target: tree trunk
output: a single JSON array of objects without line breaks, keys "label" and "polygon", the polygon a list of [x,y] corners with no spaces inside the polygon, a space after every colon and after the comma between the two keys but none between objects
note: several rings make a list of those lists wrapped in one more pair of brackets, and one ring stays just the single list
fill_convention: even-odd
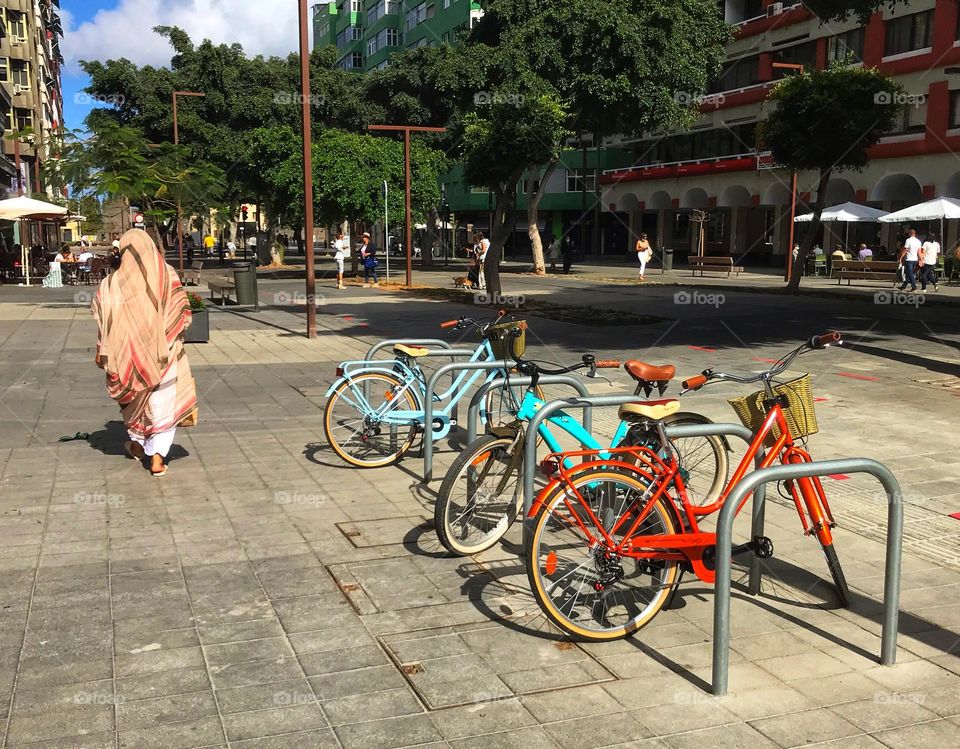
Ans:
[{"label": "tree trunk", "polygon": [[502,289],[499,273],[499,267],[505,244],[512,230],[511,220],[515,205],[514,184],[506,189],[498,189],[495,193],[495,202],[494,223],[491,229],[491,244],[484,263],[484,275],[486,283],[487,295],[495,301],[502,295]]},{"label": "tree trunk", "polygon": [[535,275],[546,275],[542,241],[538,225],[539,205],[545,193],[547,183],[554,172],[558,162],[553,160],[547,166],[539,181],[538,189],[533,191],[534,179],[530,178],[528,182],[527,197],[527,206],[528,234],[531,244],[534,271]]},{"label": "tree trunk", "polygon": [[[787,290],[794,293],[799,289],[800,281],[803,275],[805,266],[805,260],[812,250],[816,237],[821,225],[821,216],[824,209],[827,195],[827,186],[832,173],[832,168],[821,169],[817,190],[817,197],[813,211],[813,219],[808,226],[799,250],[797,258],[793,260],[791,274]],[[793,248],[789,247],[788,252],[793,253]]]},{"label": "tree trunk", "polygon": [[303,227],[294,226],[293,229],[295,236],[299,254],[303,254],[306,258],[305,251],[305,245],[303,237]]},{"label": "tree trunk", "polygon": [[347,228],[346,235],[350,242],[349,248],[351,263],[351,273],[355,278],[358,274],[359,264],[359,255],[356,250],[356,245],[360,243],[363,231],[361,222],[357,221],[352,222],[352,224],[345,221],[344,224]]}]

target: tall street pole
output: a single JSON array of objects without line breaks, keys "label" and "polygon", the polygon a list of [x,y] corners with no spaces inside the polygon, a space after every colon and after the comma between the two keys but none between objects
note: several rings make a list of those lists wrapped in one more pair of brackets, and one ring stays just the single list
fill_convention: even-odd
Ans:
[{"label": "tall street pole", "polygon": [[[793,271],[793,253],[795,237],[795,225],[797,182],[797,172],[793,170],[791,180],[791,195],[790,199],[791,203],[790,215],[789,236],[785,269],[785,281],[789,282]],[[805,69],[804,65],[800,64],[774,62],[771,67],[774,69],[784,69],[802,73]]]},{"label": "tall street pole", "polygon": [[[173,124],[174,144],[179,145],[177,97],[182,96],[205,97],[205,93],[185,91],[174,91],[172,94],[172,104]],[[179,263],[179,267],[181,278],[184,276],[184,262],[183,247],[181,227],[181,207],[179,197],[178,198],[176,209],[176,229],[178,245]]]},{"label": "tall street pole", "polygon": [[299,23],[300,45],[302,130],[303,152],[305,260],[307,323],[307,337],[312,340],[317,334],[317,316],[315,294],[316,287],[313,236],[314,230],[311,115],[310,106],[310,55],[308,25],[309,20],[307,0],[299,0]]},{"label": "tall street pole", "polygon": [[412,229],[411,182],[410,137],[412,132],[445,132],[446,128],[436,127],[401,125],[403,126],[379,125],[368,125],[368,129],[372,131],[381,131],[402,132],[404,136],[405,188],[406,246],[406,287],[412,288]]},{"label": "tall street pole", "polygon": [[390,249],[389,244],[388,209],[388,200],[389,190],[387,180],[382,181],[384,200],[384,250],[386,266],[386,281],[388,285],[390,273],[389,264]]}]

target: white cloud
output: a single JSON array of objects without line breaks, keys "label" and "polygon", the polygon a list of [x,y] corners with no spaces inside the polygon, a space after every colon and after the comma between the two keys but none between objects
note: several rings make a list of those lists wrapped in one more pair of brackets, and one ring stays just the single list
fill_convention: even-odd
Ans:
[{"label": "white cloud", "polygon": [[[185,30],[196,43],[208,38],[216,43],[240,42],[247,54],[268,54],[283,55],[298,48],[298,3],[293,0],[165,0],[119,0],[114,8],[99,11],[89,20],[77,23],[73,15],[64,9],[62,16],[64,28],[63,49],[68,74],[79,72],[78,60],[104,60],[125,57],[138,64],[169,65],[172,51],[168,41],[153,32],[152,28],[159,25],[177,26]],[[312,0],[308,12],[312,15]]]}]

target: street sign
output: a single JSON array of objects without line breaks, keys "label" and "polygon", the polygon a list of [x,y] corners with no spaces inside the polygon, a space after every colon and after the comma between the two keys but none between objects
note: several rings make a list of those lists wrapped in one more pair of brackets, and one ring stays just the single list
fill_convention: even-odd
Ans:
[{"label": "street sign", "polygon": [[142,213],[138,213],[134,215],[133,222],[138,228],[142,228],[144,225],[144,217]]}]

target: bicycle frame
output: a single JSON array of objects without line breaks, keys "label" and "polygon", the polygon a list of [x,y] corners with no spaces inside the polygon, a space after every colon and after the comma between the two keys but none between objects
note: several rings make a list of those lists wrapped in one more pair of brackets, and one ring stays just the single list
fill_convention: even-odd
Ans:
[{"label": "bicycle frame", "polygon": [[[759,467],[766,468],[778,460],[786,465],[812,461],[810,454],[795,445],[781,406],[777,402],[769,411],[744,456],[716,501],[699,507],[690,503],[676,456],[672,452],[664,457],[643,446],[561,452],[557,451],[547,457],[557,460],[558,474],[538,495],[527,517],[533,518],[547,498],[560,488],[572,494],[598,533],[592,532],[572,505],[568,493],[562,498],[568,513],[566,520],[569,525],[575,526],[591,546],[602,544],[623,556],[640,559],[687,561],[701,581],[712,583],[715,578],[712,564],[705,563],[704,556],[716,545],[716,533],[699,530],[698,518],[710,515],[722,508],[734,488],[741,482],[775,427],[781,432]],[[646,492],[631,504],[642,503],[639,513],[624,512],[608,532],[590,508],[590,504],[575,487],[574,480],[582,473],[600,468],[621,470],[640,476],[647,484]],[[817,478],[787,482],[806,535],[816,534],[822,545],[833,543],[831,531],[835,523],[821,483]],[[676,534],[634,535],[661,499],[678,522],[680,532]],[[577,456],[601,458],[574,466],[570,459]],[[636,459],[635,463],[617,459],[625,453]],[[743,496],[735,512],[740,512],[750,495]],[[634,521],[621,535],[623,527],[632,516]]]},{"label": "bicycle frame", "polygon": [[[329,387],[326,396],[330,397],[345,380],[348,384],[356,402],[350,403],[365,416],[387,424],[407,424],[414,421],[423,422],[424,410],[407,410],[391,409],[391,403],[411,390],[415,390],[414,399],[418,404],[422,404],[426,394],[426,380],[416,360],[410,360],[409,364],[398,358],[391,363],[381,360],[360,360],[343,362],[340,366],[343,375]],[[445,404],[434,413],[436,417],[447,423],[458,402],[466,396],[482,376],[486,382],[505,375],[500,369],[487,372],[481,370],[461,371],[445,392],[435,394],[435,401]],[[390,400],[375,408],[367,400],[365,388],[354,379],[358,376],[370,372],[376,372],[395,375],[402,381],[402,386],[393,392]],[[469,360],[470,362],[493,361],[497,359],[488,340],[484,339]]]}]

